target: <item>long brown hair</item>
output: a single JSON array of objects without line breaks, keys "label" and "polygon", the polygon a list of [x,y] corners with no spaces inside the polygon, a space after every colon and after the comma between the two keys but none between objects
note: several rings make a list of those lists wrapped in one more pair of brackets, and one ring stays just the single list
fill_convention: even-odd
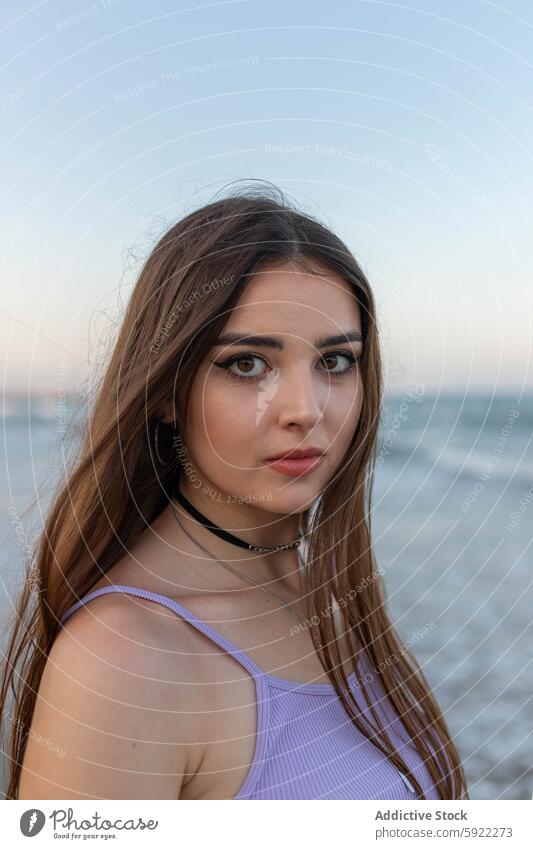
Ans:
[{"label": "long brown hair", "polygon": [[[297,209],[280,190],[270,184],[235,189],[184,217],[163,235],[146,260],[129,300],[109,361],[97,386],[85,430],[65,482],[58,488],[35,548],[34,564],[23,588],[7,653],[0,694],[0,708],[5,711],[10,686],[14,695],[10,752],[11,773],[6,798],[16,798],[21,766],[41,676],[64,612],[99,580],[168,504],[176,474],[176,464],[161,464],[154,450],[154,429],[169,398],[177,393],[186,403],[194,377],[254,273],[265,263],[292,261],[309,270],[314,262],[338,273],[351,284],[362,314],[363,353],[360,365],[364,397],[360,417],[349,449],[337,472],[305,516],[309,533],[303,595],[309,628],[316,651],[352,722],[411,780],[419,798],[425,798],[419,783],[394,747],[374,708],[375,728],[361,718],[344,673],[340,650],[341,640],[347,640],[353,656],[361,649],[412,739],[443,799],[468,798],[462,765],[442,715],[419,666],[400,641],[386,611],[380,572],[375,565],[370,532],[371,496],[382,395],[382,375],[374,299],[367,279],[347,246],[316,218]],[[159,426],[159,456],[166,457],[172,445],[172,428]],[[333,617],[323,613],[335,609],[340,617],[340,633]],[[365,697],[369,696],[364,676],[357,680]]]}]

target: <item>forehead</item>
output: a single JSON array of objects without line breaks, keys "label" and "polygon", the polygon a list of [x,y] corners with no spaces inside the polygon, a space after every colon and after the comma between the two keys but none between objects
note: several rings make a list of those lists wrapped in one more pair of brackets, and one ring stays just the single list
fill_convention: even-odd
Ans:
[{"label": "forehead", "polygon": [[238,329],[271,331],[285,329],[291,332],[297,331],[302,336],[313,334],[317,330],[337,330],[348,326],[361,330],[360,309],[353,286],[338,273],[320,264],[312,262],[312,270],[306,271],[294,263],[271,264],[261,267],[252,277],[227,322],[226,330]]}]

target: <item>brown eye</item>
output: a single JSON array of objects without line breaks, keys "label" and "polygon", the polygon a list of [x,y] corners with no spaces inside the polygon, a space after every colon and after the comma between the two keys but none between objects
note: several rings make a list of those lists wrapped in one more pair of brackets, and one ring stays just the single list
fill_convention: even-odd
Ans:
[{"label": "brown eye", "polygon": [[[219,363],[216,362],[213,364],[219,367],[225,369],[229,377],[241,381],[251,381],[263,375],[261,371],[253,373],[253,361],[255,360],[264,365],[266,365],[263,359],[257,355],[249,354],[242,354]],[[235,371],[233,367],[238,367],[240,374]]]},{"label": "brown eye", "polygon": [[241,364],[244,363],[248,363],[248,368],[245,366],[243,370],[247,372],[253,369],[253,365],[251,368],[250,366],[250,362],[251,358],[242,358],[239,360],[235,361],[235,364],[238,364],[240,369],[242,368]]},{"label": "brown eye", "polygon": [[[253,362],[261,363],[266,367],[265,361],[258,355],[250,353],[243,353],[221,362],[212,361],[214,365],[225,370],[229,378],[243,382],[251,382],[263,376],[265,372],[260,370],[254,372],[254,367]],[[353,366],[358,362],[360,358],[347,351],[333,351],[326,354],[320,358],[319,363],[327,363],[331,364],[335,367],[336,362],[344,360],[349,364],[339,370],[327,367],[325,371],[335,377],[343,378],[351,375],[354,371]]]},{"label": "brown eye", "polygon": [[339,358],[335,355],[329,354],[330,355],[325,355],[324,360],[325,363],[330,362],[333,360],[337,359]]},{"label": "brown eye", "polygon": [[329,373],[339,377],[344,377],[352,374],[354,370],[353,366],[359,361],[359,358],[348,352],[344,351],[337,352],[331,352],[326,354],[322,357],[322,361],[326,363],[329,361],[337,361],[341,358],[343,358],[350,364],[338,371],[328,368],[325,370]]}]

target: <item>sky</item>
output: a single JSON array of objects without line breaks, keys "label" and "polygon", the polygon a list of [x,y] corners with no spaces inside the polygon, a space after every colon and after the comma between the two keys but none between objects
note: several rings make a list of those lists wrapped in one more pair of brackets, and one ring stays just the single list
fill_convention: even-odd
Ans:
[{"label": "sky", "polygon": [[100,0],[89,2],[19,2],[1,11],[0,263],[1,267],[0,346],[4,389],[24,391],[72,387],[94,371],[121,316],[143,260],[166,228],[237,179],[269,180],[278,186],[302,209],[319,217],[347,243],[365,272],[375,293],[387,388],[398,391],[414,382],[439,391],[531,390],[533,191],[533,7],[526,0],[408,3],[362,1],[316,3],[243,0],[216,3]]}]

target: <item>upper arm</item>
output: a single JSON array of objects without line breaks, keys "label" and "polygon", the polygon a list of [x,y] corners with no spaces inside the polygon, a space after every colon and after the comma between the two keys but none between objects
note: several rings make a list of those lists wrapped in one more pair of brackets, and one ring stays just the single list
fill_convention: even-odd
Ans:
[{"label": "upper arm", "polygon": [[124,604],[120,598],[100,597],[77,611],[58,633],[48,657],[40,684],[23,763],[18,798],[37,799],[84,798],[122,799],[129,798],[178,799],[191,757],[187,743],[192,715],[187,711],[187,687],[174,680],[169,682],[165,669],[169,662],[150,638],[151,630],[146,627],[146,609]]}]

